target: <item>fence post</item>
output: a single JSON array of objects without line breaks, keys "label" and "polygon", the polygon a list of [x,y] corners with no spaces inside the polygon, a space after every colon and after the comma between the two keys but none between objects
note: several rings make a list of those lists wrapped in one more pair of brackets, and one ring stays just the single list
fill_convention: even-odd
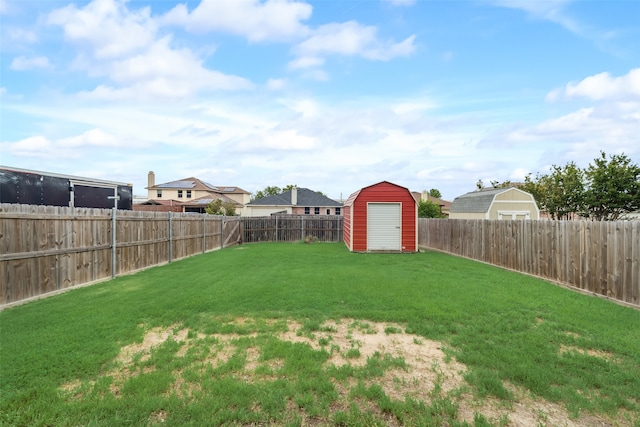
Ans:
[{"label": "fence post", "polygon": [[117,256],[116,251],[117,253],[116,242],[116,218],[117,208],[113,206],[112,211],[112,225],[111,229],[112,239],[112,278],[116,277],[117,268],[116,263]]},{"label": "fence post", "polygon": [[302,218],[302,222],[301,227],[302,228],[301,235],[301,239],[305,240],[304,223],[304,216],[300,217]]},{"label": "fence post", "polygon": [[203,217],[203,246],[202,244],[203,253],[207,252],[206,251],[206,215],[208,214],[204,214]]},{"label": "fence post", "polygon": [[278,216],[275,216],[275,241],[278,242]]},{"label": "fence post", "polygon": [[168,223],[169,227],[168,233],[169,245],[169,258],[168,262],[170,263],[172,262],[173,254],[173,244],[172,239],[173,235],[172,230],[172,212],[169,212],[169,219]]}]

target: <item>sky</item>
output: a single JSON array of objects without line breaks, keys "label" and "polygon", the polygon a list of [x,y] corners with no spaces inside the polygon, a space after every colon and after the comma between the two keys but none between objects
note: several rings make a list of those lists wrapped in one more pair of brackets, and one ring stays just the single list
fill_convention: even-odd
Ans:
[{"label": "sky", "polygon": [[527,174],[548,173],[550,166],[573,162],[584,168],[601,154],[623,154],[640,164],[640,0],[381,0],[182,0],[124,0],[61,1],[0,0],[0,165],[131,183],[135,195],[146,195],[147,173],[154,170],[157,184],[193,176],[215,185],[238,186],[252,193],[269,186],[299,185],[340,199],[365,186],[386,180],[415,191],[438,189],[447,201],[475,189],[477,181],[522,181]]}]

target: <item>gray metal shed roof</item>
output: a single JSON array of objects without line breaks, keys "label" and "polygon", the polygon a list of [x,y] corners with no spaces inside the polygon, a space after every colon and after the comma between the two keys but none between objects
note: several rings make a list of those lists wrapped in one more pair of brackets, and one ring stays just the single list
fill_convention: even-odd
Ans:
[{"label": "gray metal shed roof", "polygon": [[496,195],[500,194],[511,189],[512,188],[490,188],[492,189],[481,190],[470,192],[460,196],[456,197],[452,203],[450,210],[451,213],[486,213],[489,209]]}]

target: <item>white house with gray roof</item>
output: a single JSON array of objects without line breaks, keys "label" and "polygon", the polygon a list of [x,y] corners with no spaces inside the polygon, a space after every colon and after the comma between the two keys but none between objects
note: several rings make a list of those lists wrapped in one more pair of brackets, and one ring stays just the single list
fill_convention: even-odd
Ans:
[{"label": "white house with gray roof", "polygon": [[269,196],[252,201],[245,206],[243,216],[268,216],[274,214],[317,215],[342,215],[342,204],[315,191],[305,188],[293,187],[291,190],[285,191],[281,194]]},{"label": "white house with gray roof", "polygon": [[454,219],[532,219],[536,220],[540,218],[540,212],[533,196],[529,193],[514,187],[508,188],[491,188],[474,191],[455,198],[451,205],[449,218]]}]

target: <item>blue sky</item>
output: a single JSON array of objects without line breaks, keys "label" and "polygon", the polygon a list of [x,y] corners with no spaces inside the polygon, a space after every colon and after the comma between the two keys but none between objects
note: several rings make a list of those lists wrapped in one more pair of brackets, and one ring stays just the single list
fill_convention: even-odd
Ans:
[{"label": "blue sky", "polygon": [[218,185],[236,185],[254,193],[268,185],[296,185],[322,191],[335,199],[385,179],[415,191],[437,188],[449,200],[474,189],[477,180],[521,181],[527,173],[547,172],[550,166],[574,162],[584,168],[603,151],[612,154],[624,153],[640,164],[640,1],[500,0],[451,1],[405,0],[322,1],[256,0],[148,1],[136,0],[50,1],[0,0],[0,161],[2,165],[133,183],[135,194],[146,195],[147,171],[154,170],[157,183],[193,176]]}]

